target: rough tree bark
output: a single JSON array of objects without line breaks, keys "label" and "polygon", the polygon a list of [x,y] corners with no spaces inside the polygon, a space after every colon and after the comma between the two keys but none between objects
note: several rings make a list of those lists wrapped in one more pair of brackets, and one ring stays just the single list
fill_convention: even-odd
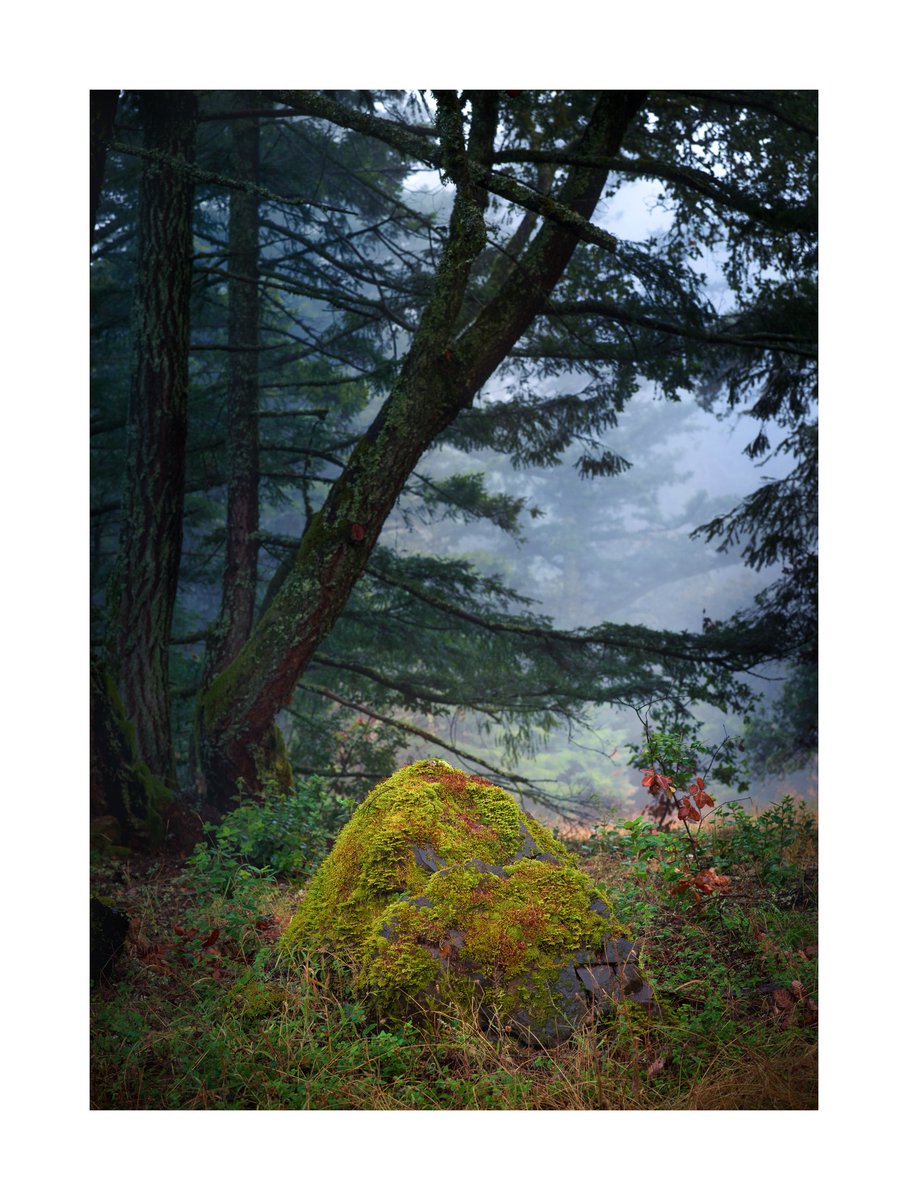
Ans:
[{"label": "rough tree bark", "polygon": [[122,848],[143,849],[155,848],[163,842],[166,816],[174,796],[151,772],[138,754],[134,726],[128,721],[111,674],[98,660],[91,660],[90,712],[90,802],[92,843],[100,849]]},{"label": "rough tree bark", "polygon": [[140,106],[147,152],[139,193],[137,266],[132,323],[134,342],[132,375],[127,422],[127,451],[116,588],[116,660],[114,668],[126,714],[135,727],[138,753],[154,774],[170,788],[176,783],[170,724],[169,675],[169,643],[181,549],[187,415],[190,286],[191,280],[193,186],[188,175],[173,166],[172,160],[193,161],[198,103],[192,91],[142,92]]},{"label": "rough tree bark", "polygon": [[[471,266],[485,243],[483,212],[486,200],[477,168],[490,158],[494,116],[485,110],[466,150],[457,95],[439,91],[437,123],[444,156],[444,169],[457,186],[449,234],[431,297],[387,400],[305,533],[288,576],[241,651],[200,695],[196,717],[196,744],[203,786],[211,803],[227,806],[240,778],[254,790],[258,785],[258,752],[303,671],[340,614],[407,479],[431,442],[473,398],[538,314],[567,265],[579,238],[577,230],[563,221],[547,221],[471,325],[460,336],[456,335]],[[599,99],[576,151],[591,158],[613,157],[644,96],[636,93],[606,93]],[[570,171],[557,196],[559,216],[569,207],[584,222],[592,216],[606,179],[605,169],[578,166]]]},{"label": "rough tree bark", "polygon": [[102,187],[106,158],[107,144],[113,134],[119,91],[99,91],[93,90],[90,94],[90,210],[91,240],[93,244]]},{"label": "rough tree bark", "polygon": [[[258,369],[259,317],[259,215],[257,195],[234,190],[230,198],[228,261],[229,275],[228,328],[227,453],[227,538],[221,609],[208,646],[208,675],[212,678],[235,657],[251,633],[255,609],[258,545],[255,535],[258,529],[259,432],[258,421],[259,391]],[[258,121],[252,117],[232,121],[233,173],[240,180],[256,182],[258,174],[259,140]],[[249,97],[242,92],[233,98],[237,110],[249,106]]]}]

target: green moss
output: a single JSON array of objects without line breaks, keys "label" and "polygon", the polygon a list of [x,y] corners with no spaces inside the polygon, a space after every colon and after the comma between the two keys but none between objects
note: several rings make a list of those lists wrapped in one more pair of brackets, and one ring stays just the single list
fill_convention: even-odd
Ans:
[{"label": "green moss", "polygon": [[173,800],[173,792],[153,774],[139,754],[135,725],[128,719],[112,674],[98,662],[91,662],[91,797],[93,824],[93,846],[119,853],[130,846],[157,847],[163,843],[165,831],[164,817]]},{"label": "green moss", "polygon": [[441,760],[431,758],[403,768],[370,792],[338,837],[333,852],[314,876],[304,903],[286,933],[289,943],[329,942],[339,950],[361,951],[367,937],[365,922],[397,896],[420,894],[432,872],[418,863],[412,847],[428,852],[443,866],[476,858],[495,865],[505,864],[520,852],[528,835],[540,850],[565,863],[571,856],[544,827],[519,809],[515,801],[502,789],[457,770]]},{"label": "green moss", "polygon": [[554,835],[518,808],[517,802],[499,787],[432,758],[404,768],[370,792],[340,834],[332,852],[318,870],[284,938],[285,950],[324,951],[352,966],[352,989],[374,1012],[408,1018],[449,1003],[472,1008],[479,1001],[487,1012],[515,1013],[542,1026],[559,1016],[553,996],[567,969],[573,982],[573,960],[591,961],[606,940],[624,935],[605,897],[598,893]]},{"label": "green moss", "polygon": [[[364,967],[358,981],[359,990],[370,995],[379,1009],[409,1015],[449,994],[468,1007],[475,999],[475,982],[482,981],[482,1003],[486,1008],[507,1013],[523,1006],[537,1024],[550,1019],[553,988],[572,953],[625,933],[614,918],[591,909],[594,894],[587,878],[574,867],[524,858],[497,874],[470,863],[434,874],[424,886],[418,906],[405,898],[392,904],[378,917],[363,950]],[[459,965],[458,971],[439,970],[450,963]]]},{"label": "green moss", "polygon": [[262,785],[272,781],[282,793],[287,794],[293,791],[294,787],[293,773],[282,732],[277,724],[272,724],[260,745],[253,750],[253,754],[258,780]]}]

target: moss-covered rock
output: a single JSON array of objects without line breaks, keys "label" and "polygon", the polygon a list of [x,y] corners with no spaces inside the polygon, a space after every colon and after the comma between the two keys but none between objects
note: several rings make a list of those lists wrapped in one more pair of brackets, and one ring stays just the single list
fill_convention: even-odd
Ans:
[{"label": "moss-covered rock", "polygon": [[337,838],[333,851],[318,870],[284,938],[285,947],[326,954],[349,964],[353,991],[379,1016],[407,1019],[452,1008],[477,1011],[485,1026],[509,1031],[531,1044],[551,1045],[567,1037],[593,1009],[626,995],[645,1003],[652,995],[636,970],[634,947],[615,919],[607,899],[574,864],[573,857],[551,832],[522,811],[509,793],[479,777],[466,775],[440,760],[425,760],[403,768],[371,792]]}]

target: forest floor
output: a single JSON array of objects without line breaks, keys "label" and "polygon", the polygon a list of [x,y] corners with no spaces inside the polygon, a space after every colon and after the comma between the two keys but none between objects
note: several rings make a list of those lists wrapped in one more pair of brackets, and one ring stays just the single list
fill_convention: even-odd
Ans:
[{"label": "forest floor", "polygon": [[473,1019],[437,1023],[430,1033],[414,1024],[393,1027],[370,1022],[360,1007],[334,997],[313,965],[280,956],[279,937],[299,903],[302,885],[222,853],[206,853],[188,862],[173,855],[93,862],[92,893],[122,911],[123,947],[91,989],[91,1106],[96,1109],[637,1110],[718,1109],[813,1109],[817,1107],[817,926],[816,825],[811,814],[787,801],[758,816],[720,815],[700,834],[696,860],[682,870],[687,840],[682,829],[655,832],[641,819],[591,832],[570,844],[585,871],[608,891],[618,915],[641,941],[641,967],[658,996],[658,1015],[632,1003],[618,1007],[553,1050],[532,1049],[490,1037]]}]

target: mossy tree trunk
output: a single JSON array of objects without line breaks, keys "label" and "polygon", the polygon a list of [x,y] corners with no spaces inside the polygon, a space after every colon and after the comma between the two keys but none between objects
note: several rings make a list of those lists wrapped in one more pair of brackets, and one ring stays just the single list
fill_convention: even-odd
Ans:
[{"label": "mossy tree trunk", "polygon": [[164,835],[164,816],[173,798],[172,793],[157,780],[142,760],[137,748],[135,728],[128,719],[112,676],[100,662],[92,659],[90,671],[90,804],[93,842],[108,849],[150,849],[161,845]]},{"label": "mossy tree trunk", "polygon": [[[471,324],[459,335],[466,289],[474,261],[485,244],[484,210],[488,197],[477,185],[470,165],[490,161],[496,124],[495,113],[481,106],[466,146],[459,100],[454,92],[437,92],[437,123],[448,175],[457,186],[448,239],[437,273],[434,290],[390,394],[304,535],[288,575],[242,649],[200,695],[196,718],[197,751],[203,786],[211,803],[226,807],[240,778],[253,788],[258,786],[256,755],[303,672],[339,616],[408,477],[432,441],[467,406],[537,316],[563,272],[579,239],[576,231],[563,223],[546,222]],[[609,92],[597,104],[576,151],[592,160],[614,157],[643,96]],[[604,167],[572,167],[557,197],[586,221],[592,216],[607,176]]]},{"label": "mossy tree trunk", "polygon": [[173,165],[172,159],[193,161],[198,103],[192,91],[141,92],[140,106],[147,152],[140,183],[136,280],[133,305],[133,363],[127,423],[127,451],[116,587],[116,676],[126,713],[135,728],[139,756],[168,787],[176,783],[170,724],[169,677],[169,644],[181,549],[186,446],[193,189],[191,178]]}]

